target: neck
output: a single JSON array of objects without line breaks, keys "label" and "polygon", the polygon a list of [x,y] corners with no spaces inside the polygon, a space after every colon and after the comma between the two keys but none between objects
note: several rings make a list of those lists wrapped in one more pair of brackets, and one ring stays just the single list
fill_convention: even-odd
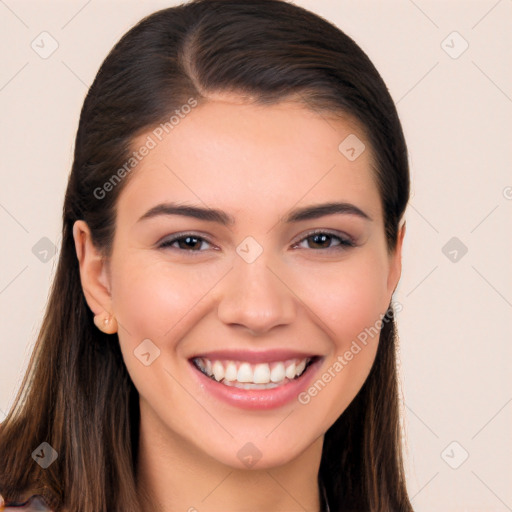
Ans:
[{"label": "neck", "polygon": [[295,459],[278,467],[245,469],[234,468],[223,464],[154,420],[149,421],[147,411],[142,411],[142,403],[137,468],[137,488],[143,510],[151,510],[157,512],[211,512],[215,511],[238,512],[242,509],[248,512],[269,512],[320,511],[321,500],[318,485],[318,475],[323,443],[323,436],[319,438]]}]

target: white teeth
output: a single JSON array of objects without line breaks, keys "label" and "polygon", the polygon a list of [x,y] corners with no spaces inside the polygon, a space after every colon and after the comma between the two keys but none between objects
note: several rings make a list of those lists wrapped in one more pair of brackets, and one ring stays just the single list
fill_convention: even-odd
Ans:
[{"label": "white teeth", "polygon": [[221,383],[231,387],[236,387],[242,389],[271,389],[277,387],[281,384],[271,383],[265,384],[261,384],[247,383],[231,382],[224,381]]},{"label": "white teeth", "polygon": [[301,360],[293,359],[281,362],[261,363],[253,365],[247,362],[211,360],[204,358],[195,358],[193,361],[198,369],[207,375],[214,378],[217,382],[221,382],[226,385],[235,386],[247,389],[265,389],[284,384],[296,378],[302,374],[311,358],[305,358]]},{"label": "white teeth", "polygon": [[271,375],[270,368],[267,362],[262,364],[257,364],[254,369],[254,373],[252,381],[257,384],[268,384],[271,379]]},{"label": "white teeth", "polygon": [[216,380],[220,382],[224,377],[225,375],[224,367],[220,361],[214,361],[213,365],[212,366],[213,374]]},{"label": "white teeth", "polygon": [[292,363],[286,367],[285,374],[285,376],[289,379],[293,379],[297,375],[296,366],[295,362]]},{"label": "white teeth", "polygon": [[231,361],[227,364],[225,371],[225,375],[224,378],[228,381],[233,381],[237,380],[237,368],[235,363]]},{"label": "white teeth", "polygon": [[239,368],[236,380],[243,383],[248,383],[252,382],[253,378],[253,372],[250,364],[248,363],[242,363]]},{"label": "white teeth", "polygon": [[285,377],[285,367],[283,363],[279,362],[273,368],[270,373],[270,380],[275,383],[282,381]]}]

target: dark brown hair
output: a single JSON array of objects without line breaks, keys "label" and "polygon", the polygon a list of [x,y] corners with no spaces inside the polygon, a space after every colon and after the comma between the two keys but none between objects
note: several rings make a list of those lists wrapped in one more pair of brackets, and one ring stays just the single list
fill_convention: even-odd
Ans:
[{"label": "dark brown hair", "polygon": [[[26,491],[42,493],[53,508],[81,512],[140,511],[135,489],[139,417],[138,395],[126,369],[116,335],[106,335],[97,330],[82,291],[72,232],[74,221],[84,219],[90,227],[95,245],[109,257],[115,226],[115,205],[129,175],[100,198],[95,194],[129,159],[135,137],[167,120],[192,97],[200,104],[213,92],[235,92],[259,104],[269,105],[291,98],[320,113],[350,116],[363,127],[374,158],[374,172],[382,203],[388,250],[396,248],[398,227],[409,197],[409,175],[406,146],[395,106],[379,73],[355,42],[329,22],[307,10],[281,0],[198,0],[154,13],[129,30],[113,48],[101,66],[83,104],[63,212],[63,236],[58,266],[40,333],[16,401],[0,428],[0,493],[10,500],[19,499]],[[383,322],[376,358],[368,378],[355,399],[326,433],[318,479],[325,488],[331,511],[412,511],[407,494],[402,459],[393,311],[390,304],[388,322]],[[58,459],[45,470],[33,461],[30,453],[45,440],[58,452]]]}]

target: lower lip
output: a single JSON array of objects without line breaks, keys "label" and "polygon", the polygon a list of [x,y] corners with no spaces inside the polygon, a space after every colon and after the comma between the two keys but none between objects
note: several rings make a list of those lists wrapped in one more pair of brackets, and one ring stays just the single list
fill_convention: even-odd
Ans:
[{"label": "lower lip", "polygon": [[193,373],[199,381],[200,386],[215,397],[233,406],[244,409],[255,410],[266,410],[281,407],[297,399],[298,395],[306,389],[315,375],[323,360],[320,356],[300,377],[276,388],[259,390],[248,390],[222,384],[208,377],[204,374],[189,360]]}]

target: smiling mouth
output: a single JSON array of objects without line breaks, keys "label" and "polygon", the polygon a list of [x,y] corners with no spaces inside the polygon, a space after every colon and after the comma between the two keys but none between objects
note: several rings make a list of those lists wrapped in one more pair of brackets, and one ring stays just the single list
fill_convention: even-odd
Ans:
[{"label": "smiling mouth", "polygon": [[302,377],[311,365],[318,360],[320,356],[296,358],[281,361],[266,362],[254,364],[243,361],[211,359],[204,357],[195,357],[190,360],[196,369],[213,380],[226,386],[235,387],[248,390],[255,389],[259,390],[270,389],[283,386]]}]

